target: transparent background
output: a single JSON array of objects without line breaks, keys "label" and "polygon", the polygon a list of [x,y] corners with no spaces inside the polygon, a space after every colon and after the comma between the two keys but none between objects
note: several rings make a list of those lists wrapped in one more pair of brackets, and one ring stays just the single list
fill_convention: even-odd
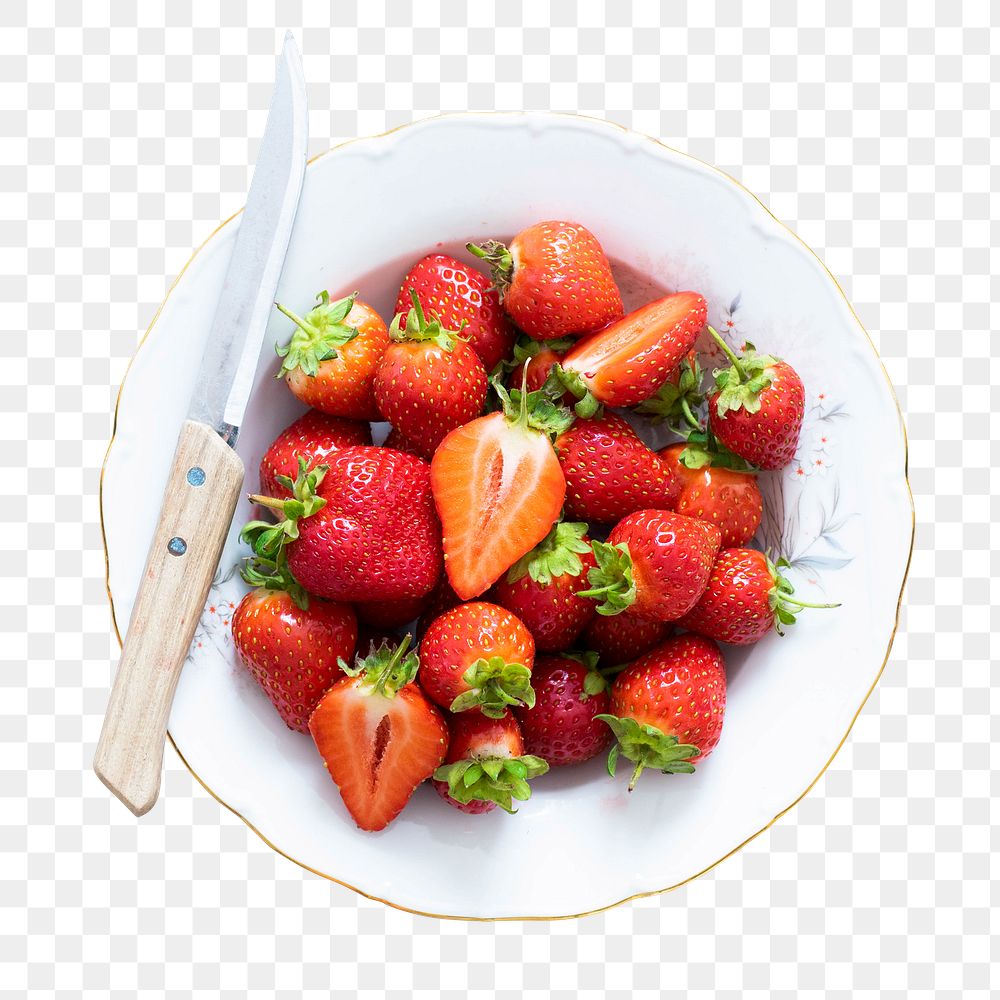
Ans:
[{"label": "transparent background", "polygon": [[[6,0],[0,7],[0,384],[3,534],[0,694],[0,997],[59,991],[58,995],[296,995],[315,988],[324,995],[463,996],[986,996],[993,979],[995,867],[992,661],[999,421],[996,286],[996,5],[980,2],[616,2],[283,2]],[[795,812],[712,873],[679,891],[571,922],[471,924],[420,919],[365,900],[278,857],[202,790],[168,749],[162,801],[140,822],[109,796],[89,770],[117,651],[106,604],[97,490],[117,387],[136,342],[190,251],[242,203],[263,124],[280,36],[290,25],[301,39],[311,107],[311,151],[444,110],[546,108],[598,115],[655,135],[736,175],[826,259],[879,347],[907,417],[918,532],[901,628],[883,679],[834,765]],[[473,149],[465,162],[439,164],[458,184],[477,165]]]}]

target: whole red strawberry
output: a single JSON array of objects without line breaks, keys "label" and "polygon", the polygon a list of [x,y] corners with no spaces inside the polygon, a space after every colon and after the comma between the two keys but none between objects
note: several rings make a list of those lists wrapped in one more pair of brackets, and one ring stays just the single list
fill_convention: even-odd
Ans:
[{"label": "whole red strawberry", "polygon": [[307,595],[289,575],[282,561],[249,560],[243,571],[244,578],[256,586],[242,600],[232,615],[231,628],[235,647],[241,661],[262,688],[288,727],[303,733],[308,732],[309,715],[326,690],[343,674],[337,660],[350,660],[354,655],[358,625],[350,605],[331,602]]},{"label": "whole red strawberry", "polygon": [[580,401],[574,407],[581,418],[594,415],[602,404],[615,407],[633,406],[653,396],[690,351],[706,320],[707,310],[705,299],[696,292],[684,291],[650,302],[603,329],[579,341],[553,370],[554,377]]},{"label": "whole red strawberry", "polygon": [[372,447],[351,447],[330,455],[328,465],[309,471],[302,461],[291,499],[252,497],[255,502],[279,511],[285,519],[278,523],[252,522],[243,529],[243,538],[253,544],[256,554],[272,558],[285,547],[289,569],[308,592],[338,601],[388,601],[422,596],[430,591],[440,577],[443,563],[440,530],[430,489],[428,464],[417,458],[397,451]]},{"label": "whole red strawberry", "polygon": [[455,607],[437,618],[427,629],[420,646],[421,656],[420,685],[435,703],[454,712],[476,709],[494,719],[506,714],[509,706],[533,703],[534,697],[530,681],[535,649],[531,634],[516,616],[496,605],[484,602],[472,602]]},{"label": "whole red strawberry", "polygon": [[613,666],[632,661],[669,637],[674,629],[667,623],[650,621],[639,617],[629,609],[619,614],[611,616],[596,614],[583,633],[583,643],[586,648],[597,653],[603,666]]},{"label": "whole red strawberry", "polygon": [[445,763],[434,772],[434,786],[439,795],[450,805],[466,813],[475,814],[490,812],[498,805],[509,813],[514,813],[513,800],[526,801],[532,793],[527,781],[548,771],[548,764],[538,757],[524,754],[524,744],[518,723],[510,713],[495,719],[474,712],[449,717],[450,739]]},{"label": "whole red strawberry", "polygon": [[563,656],[539,656],[533,670],[532,681],[536,696],[533,708],[515,708],[527,750],[555,766],[578,763],[591,759],[607,747],[611,737],[609,729],[597,716],[608,712],[610,703],[606,680],[593,668],[597,659],[596,654],[588,653],[578,658]]},{"label": "whole red strawberry", "polygon": [[482,412],[487,390],[487,376],[482,364],[475,352],[454,333],[443,328],[437,317],[428,319],[415,292],[411,291],[413,305],[402,327],[402,314],[397,315],[390,328],[391,344],[385,351],[375,376],[375,396],[381,414],[426,458],[430,458],[439,444],[450,431],[469,422]]},{"label": "whole red strawberry", "polygon": [[412,682],[419,665],[417,655],[406,651],[411,637],[406,636],[395,649],[386,645],[353,666],[342,664],[348,676],[335,683],[319,702],[309,719],[309,730],[348,811],[362,830],[380,831],[397,817],[419,784],[431,777],[446,755],[449,735],[447,726],[439,711]]},{"label": "whole red strawberry", "polygon": [[683,616],[695,605],[706,587],[720,543],[720,531],[711,524],[692,518],[659,510],[643,510],[625,517],[611,532],[606,543],[594,542],[594,551],[599,566],[589,574],[591,588],[580,595],[604,600],[597,610],[600,614],[615,615],[630,607],[633,614],[659,622],[673,621]]},{"label": "whole red strawberry", "polygon": [[612,687],[610,714],[601,717],[610,727],[617,741],[609,757],[608,768],[613,777],[619,754],[636,764],[628,787],[631,792],[644,768],[654,768],[665,773],[690,773],[694,771],[693,758],[700,762],[709,756],[721,737],[726,698],[726,680],[722,655],[717,645],[711,639],[687,634],[668,640],[645,655],[619,674]]},{"label": "whole red strawberry", "polygon": [[492,601],[515,614],[533,635],[537,651],[560,651],[570,647],[594,615],[596,606],[593,600],[579,597],[577,592],[589,588],[587,575],[596,565],[585,523],[557,523],[543,541],[515,564],[501,581],[494,585],[491,594]]},{"label": "whole red strawberry", "polygon": [[415,445],[411,442],[395,428],[391,428],[382,446],[386,448],[397,450],[420,457],[423,457]]},{"label": "whole red strawberry", "polygon": [[504,307],[517,326],[532,338],[543,340],[580,334],[599,329],[623,315],[622,299],[605,253],[594,234],[576,222],[545,221],[521,230],[508,247],[495,241],[467,247],[473,254],[488,261]]},{"label": "whole red strawberry", "polygon": [[805,409],[805,395],[803,383],[793,368],[785,362],[769,355],[758,355],[750,344],[739,358],[713,328],[708,329],[730,359],[731,367],[716,371],[716,388],[709,398],[709,427],[724,446],[756,467],[767,470],[779,470],[794,460]]},{"label": "whole red strawberry", "polygon": [[515,332],[500,305],[498,293],[486,276],[448,255],[432,254],[417,262],[403,280],[396,306],[396,312],[402,315],[404,325],[411,305],[411,292],[416,294],[428,313],[437,316],[444,327],[462,332],[488,372],[509,355],[514,344]]},{"label": "whole red strawberry", "polygon": [[783,635],[782,626],[795,624],[797,612],[804,608],[836,608],[838,604],[819,604],[803,602],[793,597],[794,588],[779,570],[790,565],[783,559],[774,562],[762,552],[745,548],[724,548],[719,552],[707,588],[696,605],[679,623],[684,627],[719,641],[739,645],[747,645],[757,642],[773,629]]},{"label": "whole red strawberry", "polygon": [[567,517],[602,523],[613,523],[627,515],[643,509],[672,509],[676,494],[676,481],[657,453],[648,447],[622,418],[607,411],[603,416],[578,420],[556,440],[555,447],[567,485],[565,512]]},{"label": "whole red strawberry", "polygon": [[279,475],[294,481],[298,471],[298,457],[304,458],[309,469],[321,464],[331,453],[346,447],[372,445],[371,429],[369,424],[333,416],[313,408],[284,429],[265,452],[260,464],[260,492],[269,496],[286,496],[290,493],[278,480]]},{"label": "whole red strawberry", "polygon": [[355,608],[359,621],[374,628],[385,629],[400,629],[419,617],[429,605],[431,597],[430,593],[417,597],[378,601],[355,601]]},{"label": "whole red strawberry", "polygon": [[672,508],[675,512],[710,522],[720,529],[723,548],[743,545],[751,539],[759,526],[763,512],[762,496],[754,473],[735,470],[708,464],[693,468],[686,465],[688,446],[682,443],[669,446],[659,453],[676,486],[676,497]]},{"label": "whole red strawberry", "polygon": [[337,416],[365,421],[380,420],[374,396],[374,376],[382,355],[389,343],[389,336],[384,322],[371,306],[351,296],[332,302],[325,290],[318,295],[319,304],[303,318],[280,304],[277,309],[293,320],[297,328],[286,346],[277,349],[278,355],[283,359],[279,377],[283,376],[294,395],[309,406]]}]

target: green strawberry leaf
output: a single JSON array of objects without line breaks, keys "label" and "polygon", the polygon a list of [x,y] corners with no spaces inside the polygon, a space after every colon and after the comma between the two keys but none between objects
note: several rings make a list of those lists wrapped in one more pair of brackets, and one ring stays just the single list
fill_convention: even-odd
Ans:
[{"label": "green strawberry leaf", "polygon": [[295,578],[287,564],[287,556],[284,546],[279,546],[275,558],[270,558],[260,555],[254,555],[244,558],[244,564],[240,570],[242,578],[251,586],[270,590],[286,592],[300,609],[309,610],[309,594]]},{"label": "green strawberry leaf", "polygon": [[349,664],[342,658],[338,658],[338,665],[345,674],[352,677],[362,677],[365,685],[375,693],[388,697],[394,697],[396,693],[415,679],[420,664],[416,650],[407,652],[413,637],[408,634],[394,647],[385,642],[367,656],[357,658],[353,664]]},{"label": "green strawberry leaf", "polygon": [[705,400],[702,391],[703,372],[696,356],[691,360],[684,358],[678,366],[676,382],[671,378],[664,382],[654,395],[642,402],[635,408],[638,413],[652,417],[654,424],[665,422],[683,436],[686,429],[700,430],[702,426],[695,413]]},{"label": "green strawberry leaf", "polygon": [[676,736],[667,734],[655,726],[642,724],[631,718],[623,718],[608,714],[598,714],[594,718],[603,721],[610,727],[617,742],[609,754],[608,767],[609,774],[614,777],[619,754],[634,762],[635,767],[627,790],[633,790],[643,770],[648,767],[667,773],[692,773],[695,769],[690,760],[701,753],[696,746],[689,744],[680,744]]},{"label": "green strawberry leaf", "polygon": [[457,342],[468,340],[460,336],[465,321],[459,331],[451,331],[443,327],[440,319],[436,315],[426,316],[416,291],[411,288],[409,292],[413,307],[407,313],[405,327],[403,323],[403,313],[397,313],[389,327],[390,338],[397,342],[430,342],[450,353],[454,350]]},{"label": "green strawberry leaf", "polygon": [[774,626],[777,633],[784,636],[783,626],[790,626],[796,623],[798,614],[803,608],[828,609],[839,607],[840,603],[810,603],[801,601],[794,597],[794,588],[790,581],[781,573],[781,569],[790,568],[790,562],[782,556],[775,561],[765,552],[766,565],[772,579],[772,587],[768,594],[768,606],[774,616]]},{"label": "green strawberry leaf", "polygon": [[636,590],[632,569],[632,562],[627,544],[613,545],[605,542],[595,541],[592,545],[597,565],[588,572],[588,580],[591,589],[578,592],[577,596],[590,598],[601,601],[596,610],[598,614],[609,616],[616,615],[624,611],[635,602]]},{"label": "green strawberry leaf", "polygon": [[344,298],[331,303],[328,292],[324,290],[317,295],[319,303],[303,318],[281,304],[275,303],[278,309],[296,324],[296,329],[288,343],[282,346],[276,346],[276,352],[283,360],[276,377],[280,377],[299,369],[309,376],[316,377],[320,362],[337,358],[336,348],[344,345],[358,335],[359,330],[344,323],[352,308],[357,296],[356,292]]},{"label": "green strawberry leaf", "polygon": [[591,551],[590,543],[582,539],[588,528],[587,523],[567,522],[557,522],[546,537],[533,549],[519,559],[509,570],[506,578],[508,583],[513,583],[527,575],[532,581],[545,585],[550,584],[553,578],[565,575],[579,576],[584,567],[578,555]]},{"label": "green strawberry leaf", "polygon": [[461,679],[470,687],[454,699],[450,707],[451,711],[457,713],[478,707],[483,714],[490,718],[502,718],[510,707],[521,705],[531,708],[535,702],[535,694],[530,682],[531,674],[530,668],[518,663],[508,663],[503,657],[495,656],[488,659],[480,658],[467,668]]},{"label": "green strawberry leaf", "polygon": [[440,766],[434,772],[433,779],[447,783],[449,796],[459,803],[466,804],[472,801],[494,802],[509,813],[514,814],[513,800],[524,801],[530,799],[531,791],[529,781],[547,772],[550,766],[542,759],[532,754],[514,758],[492,757],[478,757]]},{"label": "green strawberry leaf", "polygon": [[279,476],[277,480],[294,494],[289,498],[271,498],[252,494],[249,500],[277,512],[281,519],[276,522],[253,520],[244,525],[240,534],[241,540],[251,545],[255,555],[273,561],[278,560],[281,550],[290,542],[298,538],[298,524],[300,520],[311,516],[326,506],[326,500],[316,493],[329,467],[323,464],[310,469],[304,457],[298,456],[298,473],[294,482],[287,477]]},{"label": "green strawberry leaf", "polygon": [[485,261],[489,266],[494,287],[497,291],[500,299],[502,301],[512,280],[514,268],[513,259],[509,249],[503,244],[493,239],[480,244],[470,243],[466,245],[467,250],[476,257]]},{"label": "green strawberry leaf", "polygon": [[491,382],[493,388],[501,402],[502,409],[509,423],[538,431],[554,438],[569,428],[573,421],[573,415],[568,409],[553,402],[544,389],[526,393],[519,389],[508,389],[495,377]]}]

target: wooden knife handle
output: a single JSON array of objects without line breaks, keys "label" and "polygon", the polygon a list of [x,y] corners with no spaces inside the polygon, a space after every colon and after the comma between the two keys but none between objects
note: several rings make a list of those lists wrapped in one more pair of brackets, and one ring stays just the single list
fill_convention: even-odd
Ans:
[{"label": "wooden knife handle", "polygon": [[244,478],[243,462],[213,429],[204,424],[188,421],[182,427],[161,511],[130,621],[93,765],[98,777],[138,817],[152,808],[158,796],[166,731],[172,698],[221,555]]}]

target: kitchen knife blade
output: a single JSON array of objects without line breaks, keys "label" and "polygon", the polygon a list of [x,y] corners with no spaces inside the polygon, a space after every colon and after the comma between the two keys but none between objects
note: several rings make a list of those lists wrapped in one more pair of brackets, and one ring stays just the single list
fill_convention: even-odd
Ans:
[{"label": "kitchen knife blade", "polygon": [[147,813],[158,797],[166,728],[174,692],[217,567],[244,479],[244,467],[234,448],[256,374],[266,325],[286,254],[305,173],[307,138],[307,108],[304,77],[295,40],[289,31],[285,38],[266,126],[251,185],[186,420],[181,429],[159,517],[131,617],[94,760],[94,772],[136,816]]}]

